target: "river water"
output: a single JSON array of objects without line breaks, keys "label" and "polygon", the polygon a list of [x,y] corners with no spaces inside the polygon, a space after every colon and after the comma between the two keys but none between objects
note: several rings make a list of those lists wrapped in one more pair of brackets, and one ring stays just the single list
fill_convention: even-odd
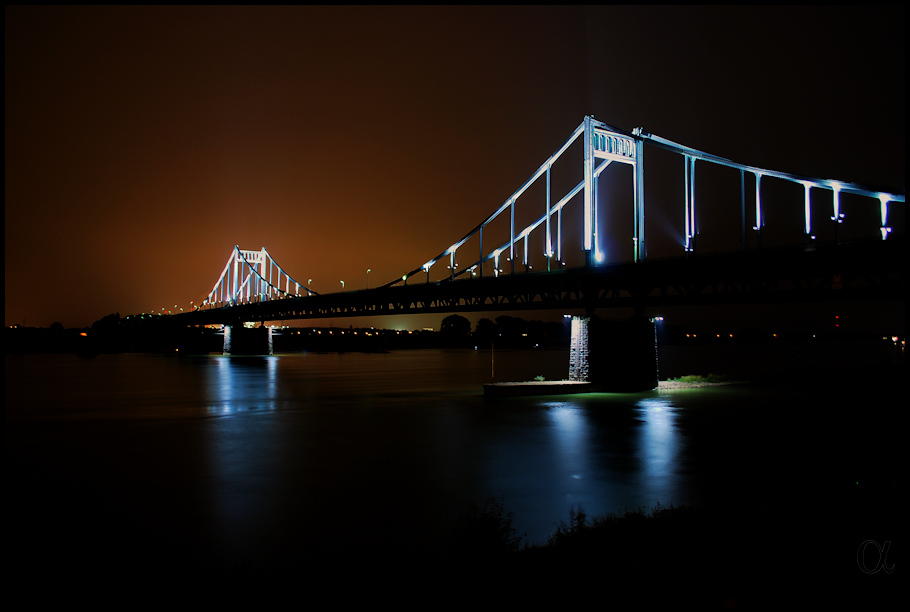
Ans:
[{"label": "river water", "polygon": [[860,483],[891,487],[904,453],[899,450],[897,409],[906,398],[891,374],[859,380],[818,375],[710,388],[491,400],[482,397],[482,384],[496,380],[566,377],[568,351],[413,350],[379,354],[299,354],[256,357],[103,355],[90,359],[67,355],[6,355],[5,363],[7,515],[14,532],[10,556],[45,566],[69,568],[85,563],[165,562],[187,569],[197,567],[266,569],[277,562],[352,559],[378,551],[416,558],[442,556],[458,516],[494,497],[513,515],[515,528],[525,541],[542,542],[576,508],[594,514],[681,504],[802,509],[840,496]]}]

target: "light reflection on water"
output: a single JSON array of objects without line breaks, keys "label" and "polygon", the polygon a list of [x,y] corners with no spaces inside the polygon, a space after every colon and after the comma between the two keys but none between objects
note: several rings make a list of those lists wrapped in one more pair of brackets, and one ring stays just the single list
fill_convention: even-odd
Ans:
[{"label": "light reflection on water", "polygon": [[555,455],[554,459],[562,471],[573,479],[581,479],[586,471],[585,458],[589,452],[587,441],[587,423],[584,414],[569,402],[546,403],[548,409],[548,416],[551,421],[554,440]]},{"label": "light reflection on water", "polygon": [[[533,541],[543,541],[572,508],[598,514],[683,501],[678,461],[679,445],[672,398],[651,393],[531,398],[516,402],[484,402],[480,419],[465,419],[464,410],[478,406],[481,381],[473,387],[474,393],[451,402],[438,401],[453,389],[463,389],[472,368],[461,369],[456,386],[441,373],[427,380],[428,367],[437,356],[447,364],[458,357],[450,353],[442,355],[334,355],[232,358],[214,357],[207,371],[208,415],[225,417],[208,443],[215,510],[226,531],[250,532],[287,500],[282,499],[286,476],[315,483],[316,488],[356,505],[364,503],[347,489],[358,486],[358,476],[352,476],[344,465],[350,462],[364,466],[359,470],[382,473],[388,457],[374,454],[374,447],[400,447],[406,454],[406,469],[388,467],[389,477],[416,480],[409,485],[417,497],[441,493],[416,481],[425,478],[423,464],[435,463],[437,472],[427,475],[441,483],[462,482],[465,466],[477,465],[480,479],[458,485],[467,489],[441,491],[443,497],[477,502],[488,497],[501,498],[515,514],[516,527]],[[318,468],[300,460],[300,450],[315,445],[320,449]],[[405,434],[389,420],[403,410],[411,433]],[[408,367],[422,373],[414,393],[408,393]],[[441,463],[422,454],[427,446],[433,456],[443,447],[449,455]],[[283,408],[282,421],[262,420],[255,413],[273,413]],[[304,415],[302,395],[308,395],[306,406],[320,416],[315,422]],[[280,442],[289,435],[294,437],[295,451]],[[389,383],[393,367],[402,382]],[[347,456],[337,462],[338,444]],[[305,394],[299,386],[308,373]],[[364,431],[358,421],[374,423]],[[486,377],[484,366],[475,375]],[[283,476],[275,477],[276,464]],[[345,414],[345,424],[335,422]]]},{"label": "light reflection on water", "polygon": [[277,406],[277,374],[279,357],[273,356],[232,358],[223,356],[212,358],[215,367],[205,370],[209,377],[207,390],[210,403],[207,407],[208,415],[224,415],[257,410],[275,410]]},{"label": "light reflection on water", "polygon": [[676,413],[667,396],[642,398],[636,405],[639,410],[639,417],[643,422],[640,433],[638,452],[642,471],[641,486],[648,492],[646,496],[657,501],[664,500],[665,504],[672,500],[679,500],[681,492],[678,487],[677,471],[679,467],[679,447],[678,434],[675,424]]},{"label": "light reflection on water", "polygon": [[[10,523],[20,535],[10,546],[10,556],[31,569],[58,558],[60,567],[131,567],[140,561],[160,567],[208,567],[216,571],[325,558],[327,552],[344,561],[371,551],[419,560],[442,550],[460,514],[491,497],[500,499],[526,541],[543,542],[574,508],[594,515],[671,504],[702,504],[733,512],[752,505],[809,508],[830,496],[849,501],[861,483],[891,488],[903,482],[899,416],[906,388],[890,369],[875,379],[867,369],[852,387],[842,376],[702,389],[487,400],[480,391],[491,375],[491,353],[427,350],[380,354],[317,354],[235,358],[105,354],[89,360],[57,355],[7,356],[5,376],[6,445]],[[496,352],[496,370],[516,379],[557,378],[568,353]]]},{"label": "light reflection on water", "polygon": [[[715,392],[614,394],[484,400],[481,389],[490,376],[490,355],[469,351],[416,351],[385,354],[318,354],[257,357],[201,357],[184,360],[135,355],[67,363],[55,361],[55,370],[23,371],[7,377],[7,398],[14,404],[31,395],[26,382],[45,377],[43,404],[54,409],[29,408],[31,422],[52,421],[54,414],[86,414],[92,428],[66,440],[70,448],[85,447],[96,457],[117,457],[123,453],[119,440],[129,435],[129,456],[117,466],[135,481],[152,480],[168,483],[153,493],[157,505],[182,508],[187,490],[195,496],[193,513],[230,556],[248,555],[277,546],[300,546],[292,532],[302,525],[342,526],[359,525],[356,541],[393,531],[388,525],[403,521],[421,542],[439,541],[468,505],[494,497],[514,514],[516,529],[531,541],[542,542],[573,507],[597,514],[688,502],[693,495],[693,477],[683,469],[692,450],[688,431],[678,424],[695,399]],[[496,354],[497,368],[528,379],[566,367],[566,353],[503,353]],[[111,492],[105,506],[140,508],[147,503],[142,490],[135,499],[120,499],[115,477],[97,472],[97,463],[87,463],[84,472],[97,479],[92,489]],[[117,394],[55,392],[54,377],[72,378],[76,373],[88,390],[116,386]],[[31,451],[54,457],[60,442],[50,429]],[[115,382],[128,365],[129,385]],[[141,421],[128,421],[131,413],[143,416]]]},{"label": "light reflection on water", "polygon": [[675,423],[676,411],[670,398],[645,394],[601,394],[571,397],[560,401],[540,401],[540,406],[546,410],[548,443],[526,451],[544,457],[542,462],[549,464],[549,471],[540,470],[536,482],[543,506],[552,519],[540,522],[544,529],[527,524],[530,538],[539,540],[546,537],[557,520],[566,520],[568,509],[581,509],[590,514],[618,513],[639,508],[649,509],[657,504],[681,503],[686,497],[681,469],[679,432]]}]

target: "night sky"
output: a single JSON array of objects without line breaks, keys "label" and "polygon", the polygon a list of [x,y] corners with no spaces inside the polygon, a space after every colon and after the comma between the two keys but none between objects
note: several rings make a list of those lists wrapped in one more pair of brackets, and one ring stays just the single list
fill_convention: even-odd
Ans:
[{"label": "night sky", "polygon": [[[901,8],[360,8],[135,8],[7,7],[5,49],[5,324],[85,326],[110,313],[132,314],[203,301],[235,245],[255,251],[264,246],[287,271],[321,293],[366,287],[390,281],[435,256],[493,212],[567,139],[586,114],[630,132],[636,126],[686,145],[760,167],[881,187],[903,193],[905,182],[905,11]],[[647,195],[657,218],[682,220],[682,190],[672,205]],[[682,182],[683,162],[679,159],[673,180]],[[801,214],[801,189],[793,205]]]}]

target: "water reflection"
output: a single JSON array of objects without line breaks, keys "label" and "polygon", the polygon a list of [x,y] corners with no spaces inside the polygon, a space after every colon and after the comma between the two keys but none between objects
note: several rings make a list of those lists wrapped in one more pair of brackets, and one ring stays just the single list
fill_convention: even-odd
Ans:
[{"label": "water reflection", "polygon": [[[594,394],[560,401],[540,403],[545,410],[546,440],[535,448],[525,449],[526,454],[534,455],[538,469],[533,484],[535,491],[514,491],[515,497],[533,496],[541,512],[541,528],[525,527],[532,539],[543,539],[552,528],[553,516],[565,517],[570,508],[582,508],[591,514],[620,513],[638,508],[650,509],[656,504],[685,503],[682,433],[677,426],[677,408],[671,398],[650,394]],[[550,517],[549,521],[543,521],[545,515]]]},{"label": "water reflection", "polygon": [[268,411],[275,410],[277,406],[277,372],[278,356],[241,358],[233,357],[215,357],[215,367],[209,369],[210,375],[207,387],[209,402],[206,411],[211,415],[224,415],[250,411],[264,410]]},{"label": "water reflection", "polygon": [[581,479],[586,471],[587,464],[590,453],[588,439],[588,424],[584,413],[570,402],[556,402],[546,404],[550,421],[555,451],[554,462],[559,471],[575,480]]},{"label": "water reflection", "polygon": [[[677,422],[680,399],[656,394],[594,394],[490,405],[479,420],[462,421],[464,406],[476,400],[470,398],[442,405],[436,388],[445,388],[446,374],[431,375],[431,393],[385,393],[380,401],[374,393],[388,377],[388,369],[371,378],[378,365],[359,368],[365,357],[329,356],[314,360],[286,360],[279,369],[278,357],[215,357],[207,381],[208,413],[233,417],[214,421],[208,446],[212,511],[216,524],[236,550],[256,548],[268,539],[266,525],[289,511],[321,516],[316,498],[359,506],[397,508],[409,503],[414,491],[449,499],[451,504],[502,496],[516,516],[516,528],[532,541],[545,541],[559,519],[565,519],[570,509],[582,508],[592,515],[686,502],[682,462],[685,449]],[[425,485],[428,452],[435,456],[444,445],[451,454],[445,463],[453,467],[434,482],[449,483],[439,491]],[[452,429],[441,435],[439,423],[455,420],[464,426],[461,443],[451,445]],[[364,480],[363,474],[397,473],[405,487],[379,477]],[[416,367],[427,358],[408,354],[396,366]],[[292,409],[305,403],[312,411]],[[312,386],[304,381],[320,381],[323,386]]]},{"label": "water reflection", "polygon": [[229,417],[215,420],[207,431],[208,476],[206,480],[206,495],[210,503],[211,526],[219,533],[218,537],[223,553],[229,556],[261,550],[268,540],[276,536],[267,531],[268,518],[277,516],[276,507],[280,505],[277,493],[282,488],[274,475],[274,459],[282,455],[281,433],[273,417],[278,407],[278,357],[270,356],[232,357],[213,357],[206,383],[208,414]]},{"label": "water reflection", "polygon": [[642,424],[638,438],[637,454],[639,458],[642,471],[640,486],[646,492],[646,496],[655,502],[678,499],[680,492],[678,473],[681,472],[679,446],[676,424],[676,412],[668,396],[644,398],[637,402],[636,407]]}]

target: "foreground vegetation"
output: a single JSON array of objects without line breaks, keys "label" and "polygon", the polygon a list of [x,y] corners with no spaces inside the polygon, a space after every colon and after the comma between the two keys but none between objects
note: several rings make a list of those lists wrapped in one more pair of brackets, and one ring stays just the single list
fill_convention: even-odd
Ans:
[{"label": "foreground vegetation", "polygon": [[727,375],[721,375],[710,373],[706,376],[700,375],[686,375],[675,378],[668,378],[668,382],[676,382],[690,384],[715,384],[727,382],[730,382],[731,377]]},{"label": "foreground vegetation", "polygon": [[[674,506],[664,507],[659,504],[647,511],[641,508],[618,515],[613,513],[597,516],[588,515],[581,507],[569,510],[569,520],[560,522],[544,543],[523,542],[525,536],[518,534],[513,524],[513,513],[505,511],[502,501],[490,498],[480,507],[475,507],[461,517],[453,533],[451,552],[454,557],[465,555],[490,558],[508,556],[539,560],[546,557],[576,556],[610,549],[614,554],[624,546],[634,544],[634,548],[644,549],[642,538],[652,539],[659,534],[666,544],[666,537],[676,532],[677,538],[684,531],[690,534],[705,519],[706,511],[687,506]],[[626,555],[632,550],[625,550]]]},{"label": "foreground vegetation", "polygon": [[568,522],[561,522],[544,543],[528,542],[514,529],[511,512],[506,512],[501,502],[491,500],[463,516],[451,539],[450,558],[456,567],[465,568],[473,575],[495,576],[529,592],[541,594],[571,589],[572,593],[598,593],[617,610],[686,605],[696,609],[788,607],[831,599],[870,602],[870,589],[890,588],[883,578],[871,586],[869,576],[856,569],[856,549],[864,536],[854,533],[855,525],[868,525],[869,518],[850,503],[821,512],[798,512],[781,508],[758,507],[718,510],[687,506],[655,507],[649,510],[638,509],[619,515],[590,516],[581,508],[570,510]]}]

